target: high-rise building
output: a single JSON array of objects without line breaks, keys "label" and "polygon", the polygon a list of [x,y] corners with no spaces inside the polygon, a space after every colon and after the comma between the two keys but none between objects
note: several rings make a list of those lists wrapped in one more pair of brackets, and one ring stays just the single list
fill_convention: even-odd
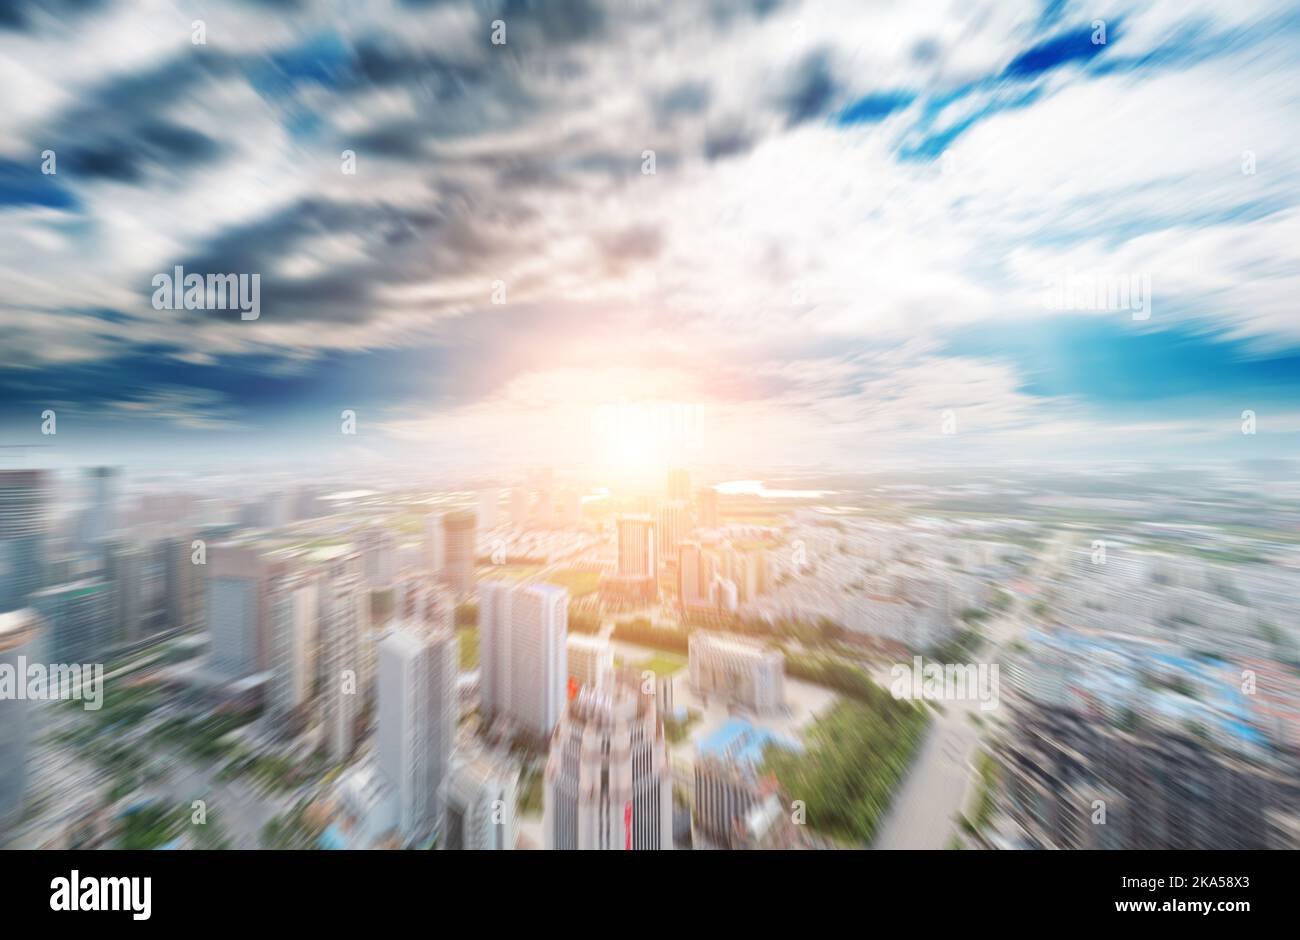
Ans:
[{"label": "high-rise building", "polygon": [[88,505],[82,517],[81,537],[84,546],[104,540],[118,527],[118,501],[120,493],[120,469],[108,467],[92,467],[84,470],[83,474],[86,484]]},{"label": "high-rise building", "polygon": [[[26,698],[0,697],[0,830],[21,815],[26,784],[28,747],[31,734],[29,704]],[[37,655],[40,621],[33,609],[0,612],[0,667],[17,674],[24,665],[18,659],[31,660]]]},{"label": "high-rise building", "polygon": [[718,491],[713,487],[703,487],[696,491],[696,525],[701,528],[717,528],[720,524]]},{"label": "high-rise building", "polygon": [[659,560],[677,560],[677,545],[689,537],[691,529],[690,520],[690,504],[683,500],[671,500],[658,508],[656,532],[657,536],[657,551]]},{"label": "high-rise building", "polygon": [[457,689],[458,647],[455,635],[449,630],[430,630],[424,622],[406,621],[387,632],[379,644],[378,681],[379,693],[377,746],[378,766],[397,796],[400,831],[405,842],[420,841],[443,829],[443,782],[449,770],[458,719]]},{"label": "high-rise building", "polygon": [[144,636],[143,600],[141,594],[143,575],[143,552],[139,545],[124,537],[115,537],[103,542],[103,566],[104,576],[111,586],[113,597],[113,621],[111,632],[116,643],[132,643]]},{"label": "high-rise building", "polygon": [[472,511],[458,511],[446,514],[442,520],[444,553],[443,557],[442,580],[457,596],[472,592],[476,558],[476,517]]},{"label": "high-rise building", "polygon": [[315,627],[319,590],[312,578],[299,574],[284,574],[271,579],[269,586],[269,634],[271,683],[268,692],[268,709],[273,719],[279,722],[290,722],[297,717],[310,696],[312,684],[310,649]]},{"label": "high-rise building", "polygon": [[444,567],[445,549],[442,523],[443,513],[431,513],[425,517],[425,527],[424,538],[426,571],[433,577],[440,577]]},{"label": "high-rise building", "polygon": [[272,566],[256,547],[232,543],[212,545],[208,551],[207,627],[210,639],[210,665],[215,672],[227,679],[244,679],[265,669],[268,659],[267,627],[268,621],[268,579],[273,573]]},{"label": "high-rise building", "polygon": [[692,686],[700,696],[717,695],[761,714],[778,713],[785,706],[784,671],[784,657],[780,650],[770,648],[758,640],[738,635],[697,630],[691,634],[688,643],[689,672]]},{"label": "high-rise building", "polygon": [[113,596],[109,583],[99,579],[86,579],[44,589],[31,595],[31,605],[46,626],[47,642],[42,650],[52,662],[68,664],[102,662],[112,645]]},{"label": "high-rise building", "polygon": [[672,848],[672,779],[663,728],[651,695],[643,695],[635,683],[620,680],[607,690],[582,689],[569,702],[553,737],[544,777],[543,841],[546,849],[650,850]]},{"label": "high-rise building", "polygon": [[45,585],[45,547],[49,480],[44,470],[0,470],[0,612],[27,607],[30,595]]},{"label": "high-rise building", "polygon": [[691,495],[690,475],[687,470],[679,468],[669,470],[667,481],[667,493],[669,500],[689,500]]},{"label": "high-rise building", "polygon": [[654,524],[648,515],[624,515],[617,520],[618,571],[620,577],[639,578],[654,578],[656,574],[656,564]]},{"label": "high-rise building", "polygon": [[614,675],[614,656],[612,646],[608,638],[587,634],[570,634],[566,642],[568,675],[580,686],[605,687],[611,683]]},{"label": "high-rise building", "polygon": [[386,589],[392,586],[397,576],[397,540],[395,534],[380,525],[372,525],[365,529],[358,540],[358,546],[362,556],[367,586],[373,589]]},{"label": "high-rise building", "polygon": [[171,536],[163,540],[163,551],[165,558],[166,623],[169,628],[181,630],[199,629],[203,627],[206,564],[196,564],[192,539],[189,534]]},{"label": "high-rise building", "polygon": [[448,590],[434,579],[418,576],[412,576],[399,581],[396,587],[394,601],[394,618],[399,620],[416,621],[423,623],[436,630],[455,630],[454,618],[455,610],[454,599]]},{"label": "high-rise building", "polygon": [[689,611],[714,608],[713,584],[717,576],[717,563],[713,555],[703,549],[699,542],[686,541],[679,544],[677,577],[679,602],[685,611]]},{"label": "high-rise building", "polygon": [[482,709],[540,739],[549,736],[559,718],[567,684],[567,628],[568,592],[562,587],[546,584],[521,584],[494,580],[479,586],[480,681]]},{"label": "high-rise building", "polygon": [[761,765],[766,745],[778,740],[770,733],[738,718],[732,718],[698,745],[694,768],[694,788],[692,804],[692,845],[734,849],[751,848],[753,840],[749,824],[755,809],[776,792],[777,784],[773,775],[763,773]]},{"label": "high-rise building", "polygon": [[607,601],[647,603],[656,599],[658,587],[656,555],[655,526],[649,515],[643,514],[619,516],[616,522],[617,540],[617,567],[615,572],[602,577],[600,585],[601,598]]},{"label": "high-rise building", "polygon": [[327,561],[320,580],[320,702],[328,750],[331,758],[337,762],[348,758],[355,744],[356,723],[361,711],[366,686],[361,634],[368,620],[367,603],[359,553],[347,552]]},{"label": "high-rise building", "polygon": [[445,823],[440,845],[447,850],[514,850],[517,837],[516,809],[519,768],[510,762],[482,753],[474,755],[453,757],[451,770],[444,783]]}]

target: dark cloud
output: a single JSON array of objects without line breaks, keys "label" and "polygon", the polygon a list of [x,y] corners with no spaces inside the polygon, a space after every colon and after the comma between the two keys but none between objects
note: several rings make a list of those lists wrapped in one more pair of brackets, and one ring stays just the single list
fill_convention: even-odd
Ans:
[{"label": "dark cloud", "polygon": [[756,140],[739,119],[725,119],[718,123],[710,125],[706,133],[704,145],[705,155],[710,161],[724,159],[746,153],[755,145]]},{"label": "dark cloud", "polygon": [[59,25],[108,8],[112,0],[3,0],[0,4],[0,28],[15,31],[31,31],[47,25]]},{"label": "dark cloud", "polygon": [[793,71],[788,86],[778,95],[778,103],[786,119],[787,126],[794,126],[824,115],[829,112],[840,90],[832,69],[829,53],[823,49],[806,56]]}]

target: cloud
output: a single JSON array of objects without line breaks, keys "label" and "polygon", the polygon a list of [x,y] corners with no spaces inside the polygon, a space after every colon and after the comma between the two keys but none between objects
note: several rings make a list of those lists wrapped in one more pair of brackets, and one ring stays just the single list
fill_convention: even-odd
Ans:
[{"label": "cloud", "polygon": [[[0,213],[10,237],[0,248],[0,383],[15,400],[122,401],[115,414],[261,425],[329,406],[329,370],[403,442],[418,428],[507,427],[522,414],[518,389],[568,388],[557,376],[638,376],[635,387],[709,403],[725,414],[728,446],[752,448],[756,429],[780,429],[768,448],[847,458],[879,444],[930,446],[936,411],[960,402],[962,426],[989,435],[1042,437],[1041,427],[1103,428],[1095,386],[1037,394],[1030,360],[954,348],[953,336],[1067,319],[1043,304],[1044,283],[1068,270],[1150,274],[1154,297],[1149,332],[1195,331],[1213,344],[1245,343],[1282,357],[1300,343],[1294,313],[1300,161],[1288,136],[1297,119],[1296,17],[1281,3],[1244,8],[1182,3],[944,4],[825,2],[406,2],[328,11],[309,4],[238,4],[207,14],[208,45],[190,43],[190,17],[166,2],[63,5],[63,24],[28,5],[11,5],[0,38],[0,79],[16,93],[0,120]],[[155,311],[149,302],[151,276],[179,264],[196,273],[260,273],[263,314],[255,323],[217,312]],[[91,369],[111,389],[97,397],[68,363]],[[43,149],[58,153],[58,174],[39,172]],[[491,22],[507,22],[507,43],[491,43]],[[1107,44],[1091,42],[1096,18],[1107,20]],[[557,415],[579,407],[556,393]]]}]

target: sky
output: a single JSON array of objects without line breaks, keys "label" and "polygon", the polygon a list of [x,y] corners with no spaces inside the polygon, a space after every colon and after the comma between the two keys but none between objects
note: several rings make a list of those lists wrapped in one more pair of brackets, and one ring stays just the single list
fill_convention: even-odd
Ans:
[{"label": "sky", "polygon": [[[152,0],[17,0],[0,10],[0,444],[10,456],[30,446],[37,461],[320,465],[407,459],[438,467],[574,462],[610,470],[673,463],[862,468],[893,462],[1181,460],[1295,456],[1300,439],[1300,9],[1289,3],[774,0],[473,0],[183,3]],[[180,265],[185,272],[259,275],[260,313],[156,308],[153,278]],[[1123,303],[1099,305],[1088,287],[1124,284]],[[46,410],[56,412],[56,434],[41,434]]]}]

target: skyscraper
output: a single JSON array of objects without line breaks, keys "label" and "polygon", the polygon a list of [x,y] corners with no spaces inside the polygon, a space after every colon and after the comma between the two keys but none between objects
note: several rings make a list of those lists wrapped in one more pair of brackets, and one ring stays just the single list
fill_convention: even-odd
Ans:
[{"label": "skyscraper", "polygon": [[427,573],[432,576],[440,578],[444,567],[444,553],[445,549],[442,523],[443,513],[431,513],[425,517],[424,545],[425,549],[425,565]]},{"label": "skyscraper", "polygon": [[720,525],[719,510],[719,498],[717,490],[712,486],[700,488],[696,494],[696,524],[701,528],[716,528]]},{"label": "skyscraper", "polygon": [[47,588],[32,594],[31,605],[45,625],[46,642],[42,651],[53,662],[68,664],[102,662],[112,645],[113,596],[109,584],[101,579],[86,579],[79,581]]},{"label": "skyscraper", "polygon": [[[2,697],[0,701],[0,829],[14,820],[21,814],[27,776],[27,751],[30,735],[29,701],[25,698]],[[0,666],[17,673],[20,667],[19,656],[29,660],[35,657],[40,620],[32,609],[0,612]]]},{"label": "skyscraper", "polygon": [[619,577],[634,578],[654,578],[656,574],[656,564],[654,524],[648,515],[627,515],[619,518],[617,522],[618,571]]},{"label": "skyscraper", "polygon": [[49,481],[46,472],[37,470],[0,470],[0,612],[18,609],[27,606],[30,595],[45,584],[45,545]]},{"label": "skyscraper", "polygon": [[118,526],[118,501],[120,493],[120,469],[108,467],[91,467],[83,471],[87,492],[88,505],[82,517],[81,537],[84,545],[96,543],[108,537]]},{"label": "skyscraper", "polygon": [[677,560],[677,545],[690,535],[690,504],[683,500],[674,500],[661,505],[658,510],[656,531],[658,558],[665,561]]},{"label": "skyscraper", "polygon": [[419,841],[443,829],[443,782],[449,770],[458,719],[457,675],[458,651],[456,636],[449,630],[431,630],[426,623],[404,620],[384,636],[379,645],[378,685],[379,691],[377,750],[379,768],[397,796],[399,828],[405,841]]},{"label": "skyscraper", "polygon": [[444,546],[442,580],[457,596],[472,592],[476,557],[476,517],[472,511],[459,511],[446,514],[442,519],[443,542]]},{"label": "skyscraper", "polygon": [[363,579],[359,571],[360,561],[356,552],[329,561],[321,579],[320,616],[321,706],[329,755],[335,761],[342,761],[350,755],[355,744],[356,723],[364,693],[364,670],[362,660],[361,633],[367,618],[365,607],[367,602]]},{"label": "skyscraper", "polygon": [[486,754],[453,757],[451,770],[444,782],[445,822],[441,846],[450,850],[514,850],[517,836],[516,815],[519,768],[513,764]]},{"label": "skyscraper", "polygon": [[295,574],[284,574],[271,579],[269,586],[269,670],[272,674],[268,695],[268,710],[276,722],[288,722],[295,719],[310,695],[311,686],[309,646],[314,630],[319,595],[317,586],[308,576]]},{"label": "skyscraper", "polygon": [[267,629],[268,617],[267,581],[273,570],[268,562],[254,546],[226,543],[212,546],[208,552],[207,626],[210,639],[210,664],[215,672],[227,679],[242,679],[265,669],[268,657]]},{"label": "skyscraper", "polygon": [[609,638],[587,634],[575,633],[567,637],[566,648],[568,674],[579,686],[604,687],[612,683],[614,672],[614,653]]},{"label": "skyscraper", "polygon": [[609,690],[582,689],[569,703],[553,737],[544,777],[543,839],[545,849],[591,849],[616,850],[672,849],[672,778],[662,723],[658,717],[653,696],[643,695],[635,684],[621,681]]},{"label": "skyscraper", "polygon": [[379,525],[371,525],[362,532],[358,540],[360,550],[362,555],[367,586],[373,589],[385,589],[391,587],[397,576],[397,538],[391,531]]},{"label": "skyscraper", "polygon": [[698,610],[713,607],[712,585],[717,575],[717,564],[713,556],[706,552],[698,542],[686,541],[679,544],[678,557],[678,590],[679,602],[684,610]]},{"label": "skyscraper", "polygon": [[494,580],[479,586],[480,675],[481,699],[484,710],[541,739],[550,735],[562,709],[567,681],[567,656],[566,652],[568,593],[564,588],[547,584],[518,584]]}]

